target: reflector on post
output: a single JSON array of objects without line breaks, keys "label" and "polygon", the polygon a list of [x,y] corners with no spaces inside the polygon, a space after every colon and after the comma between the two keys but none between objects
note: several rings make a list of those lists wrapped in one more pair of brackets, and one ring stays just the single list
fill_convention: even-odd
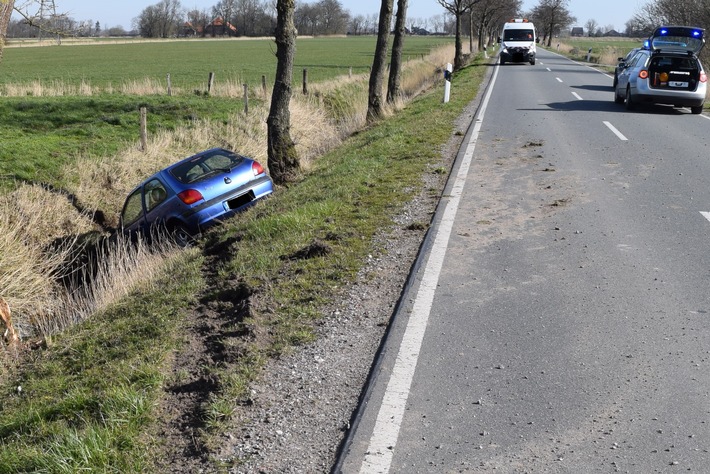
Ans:
[{"label": "reflector on post", "polygon": [[448,62],[444,71],[445,85],[444,98],[443,102],[448,103],[450,99],[451,76],[452,70],[452,64]]}]

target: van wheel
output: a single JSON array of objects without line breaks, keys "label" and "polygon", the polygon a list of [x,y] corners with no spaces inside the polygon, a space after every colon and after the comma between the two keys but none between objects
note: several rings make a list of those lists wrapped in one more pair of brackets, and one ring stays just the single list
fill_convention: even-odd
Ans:
[{"label": "van wheel", "polygon": [[617,89],[615,89],[614,92],[614,102],[617,104],[623,104],[625,100],[625,98],[624,97],[619,95]]},{"label": "van wheel", "polygon": [[693,115],[694,114],[701,114],[703,111],[703,107],[702,105],[700,106],[695,106],[690,108]]},{"label": "van wheel", "polygon": [[632,100],[630,93],[630,87],[627,87],[625,101],[626,109],[630,111],[634,110],[635,108],[635,104]]}]

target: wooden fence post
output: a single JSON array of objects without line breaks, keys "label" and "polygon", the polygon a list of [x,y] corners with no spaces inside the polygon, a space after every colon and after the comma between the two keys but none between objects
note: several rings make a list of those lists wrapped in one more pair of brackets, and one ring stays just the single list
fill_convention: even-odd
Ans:
[{"label": "wooden fence post", "polygon": [[167,76],[167,95],[170,96],[172,95],[171,78],[170,73],[168,73]]},{"label": "wooden fence post", "polygon": [[262,90],[264,94],[265,95],[266,95],[267,89],[266,80],[266,76],[264,75],[262,75]]},{"label": "wooden fence post", "polygon": [[248,115],[249,107],[248,88],[248,87],[247,83],[243,84],[244,98],[244,113]]},{"label": "wooden fence post", "polygon": [[140,131],[141,149],[144,153],[147,152],[147,111],[146,107],[140,107]]},{"label": "wooden fence post", "polygon": [[306,68],[304,68],[303,71],[303,94],[306,95],[308,94],[308,89],[307,85],[308,81],[308,76],[307,72],[308,72]]},{"label": "wooden fence post", "polygon": [[214,82],[214,73],[212,72],[210,72],[208,78],[208,87],[207,91],[208,95],[211,94],[212,89]]}]

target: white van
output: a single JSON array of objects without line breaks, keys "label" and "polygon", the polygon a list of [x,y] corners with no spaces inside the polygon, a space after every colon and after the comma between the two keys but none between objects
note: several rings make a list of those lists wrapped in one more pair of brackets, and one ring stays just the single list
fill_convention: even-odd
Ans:
[{"label": "white van", "polygon": [[502,65],[508,62],[528,62],[532,65],[535,65],[536,45],[537,39],[534,25],[526,19],[514,19],[504,24],[501,36],[497,40],[501,44],[500,53],[500,64]]}]

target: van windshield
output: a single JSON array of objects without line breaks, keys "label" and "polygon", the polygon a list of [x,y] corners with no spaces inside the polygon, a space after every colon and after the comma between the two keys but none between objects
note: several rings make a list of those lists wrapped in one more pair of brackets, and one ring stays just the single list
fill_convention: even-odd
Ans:
[{"label": "van windshield", "polygon": [[534,41],[534,31],[531,29],[505,29],[504,32],[504,41]]}]

